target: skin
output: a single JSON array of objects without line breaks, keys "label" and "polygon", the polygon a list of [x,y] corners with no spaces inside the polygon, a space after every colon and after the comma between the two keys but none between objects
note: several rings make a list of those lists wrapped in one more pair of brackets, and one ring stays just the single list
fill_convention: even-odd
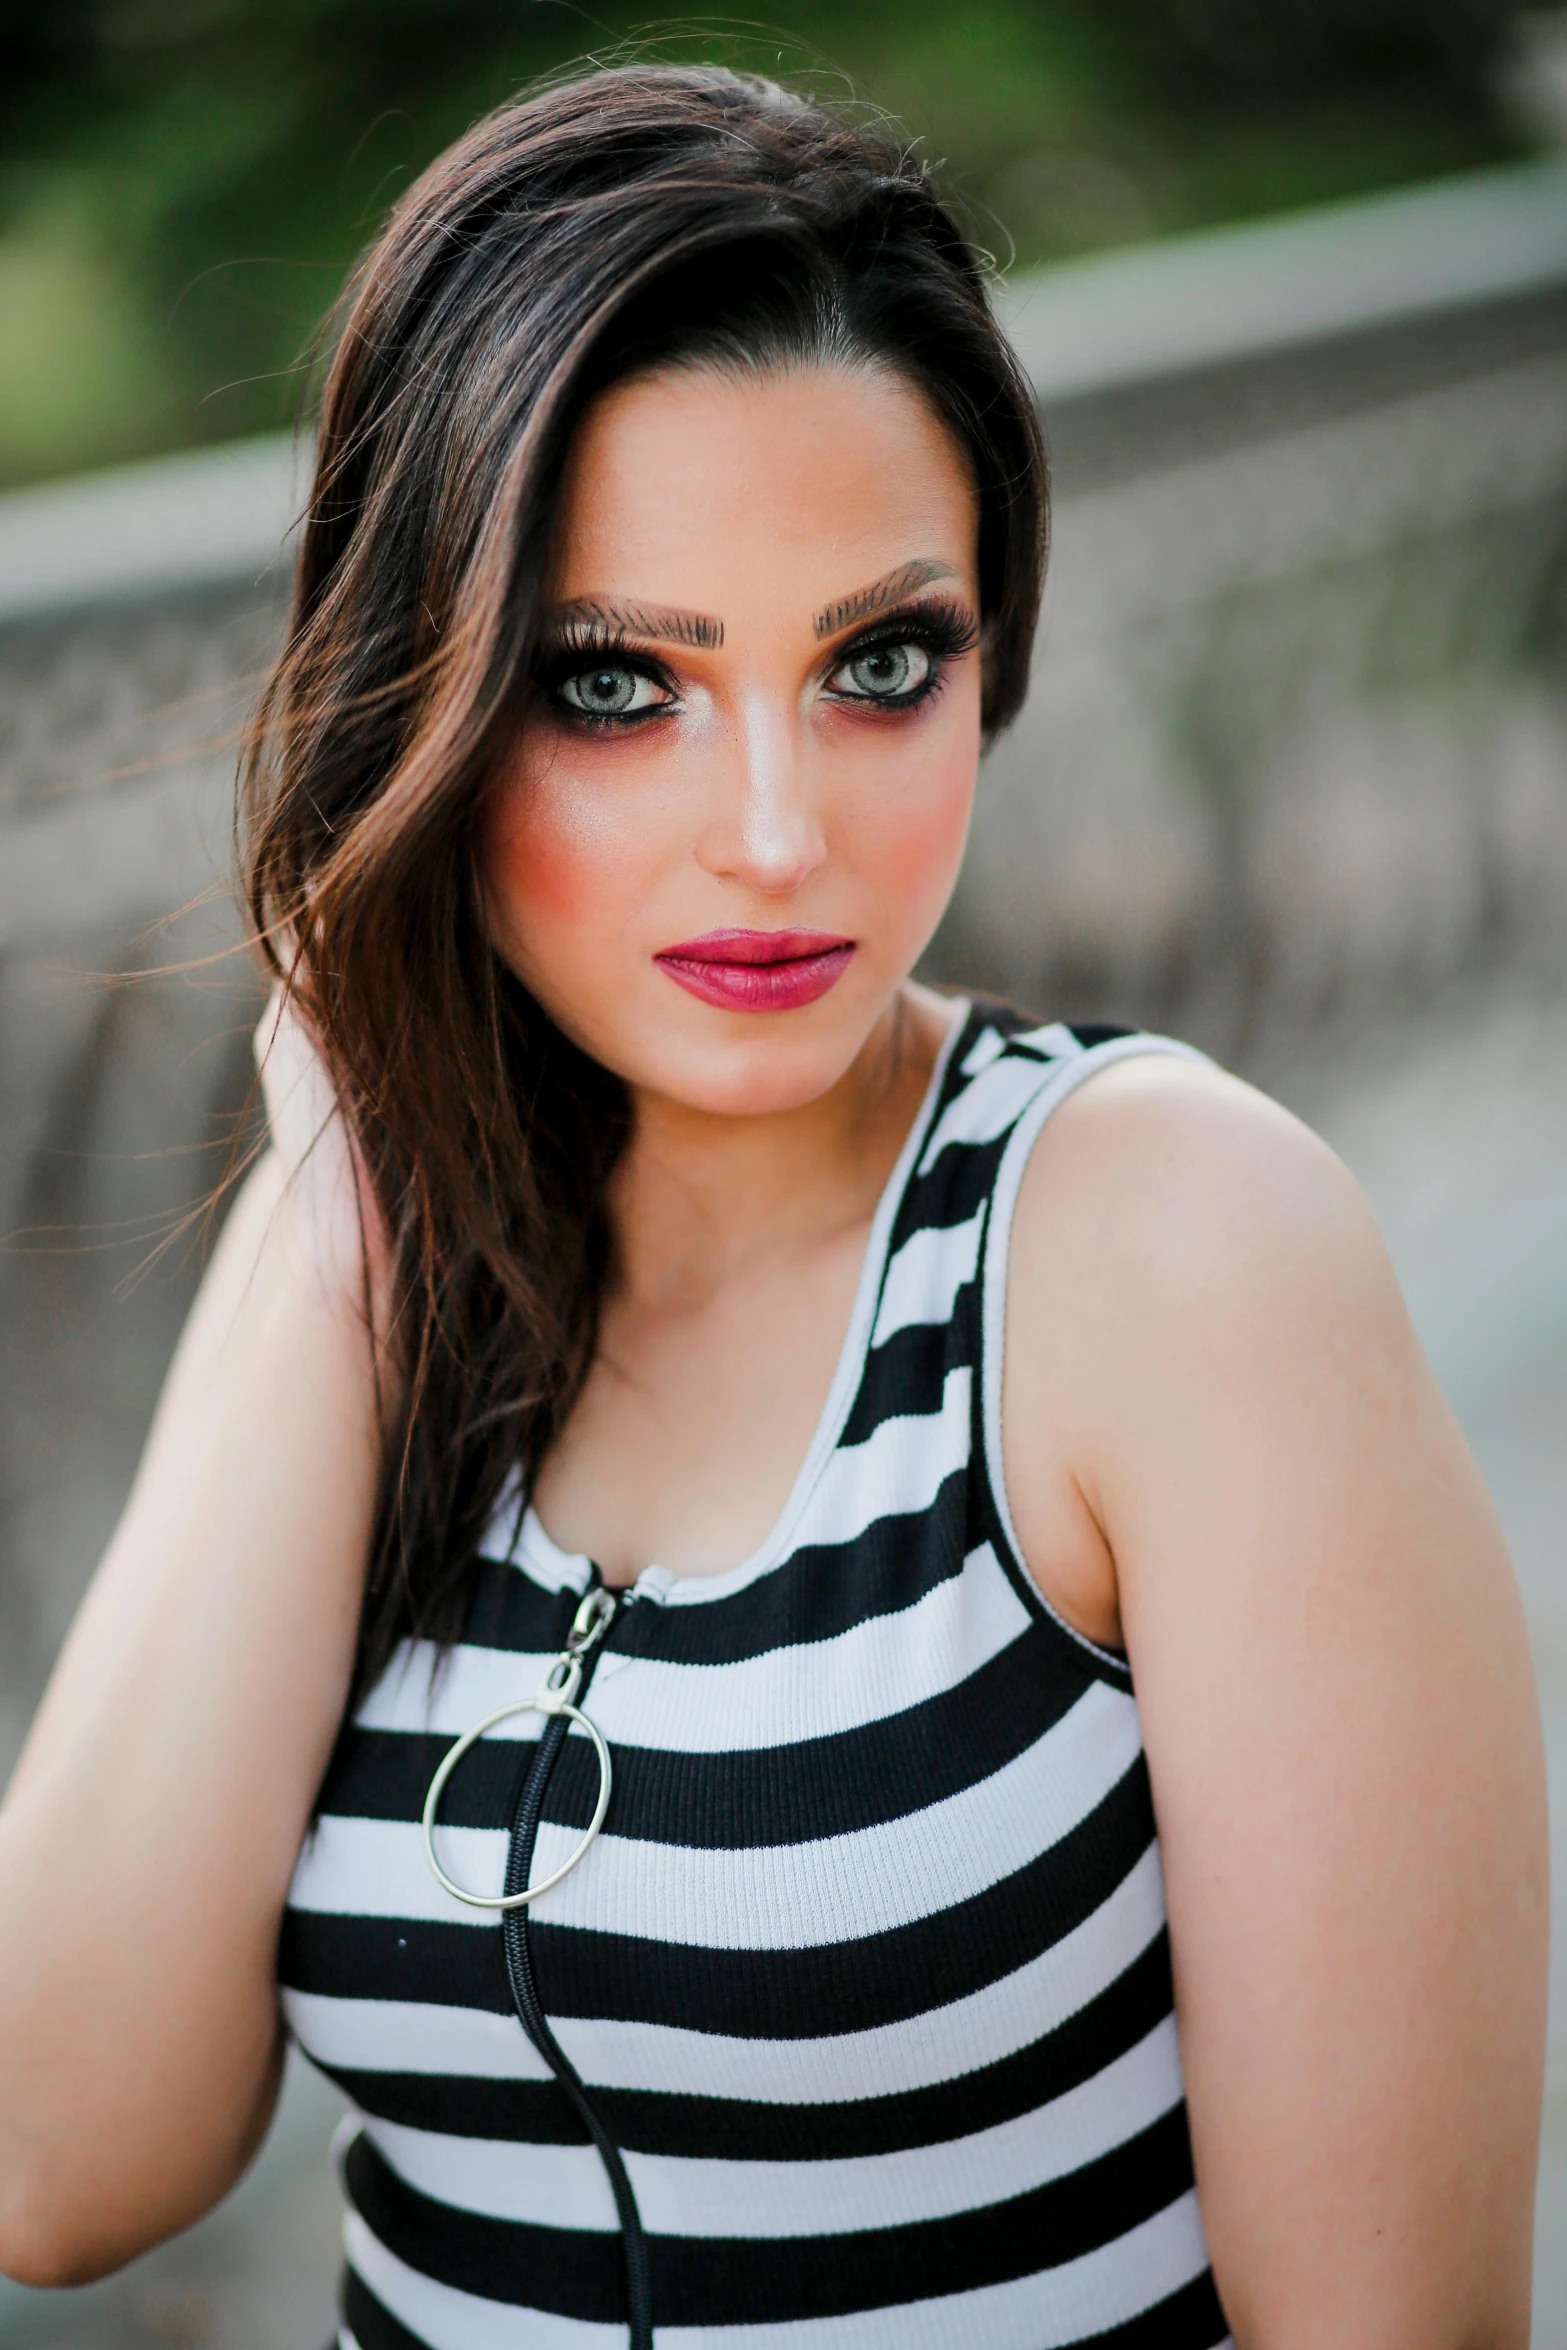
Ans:
[{"label": "skin", "polygon": [[[952,661],[937,693],[907,712],[880,708],[832,689],[866,621],[833,626],[858,590],[894,590],[920,565],[935,575],[889,608],[917,614],[955,602],[975,621],[977,516],[966,470],[925,403],[891,379],[845,374],[742,381],[686,372],[612,392],[583,427],[568,478],[554,605],[684,615],[722,624],[721,646],[642,639],[667,677],[668,706],[619,731],[584,725],[558,706],[539,709],[489,800],[485,847],[493,935],[501,952],[568,1033],[632,1086],[637,1127],[612,1198],[620,1257],[597,1366],[535,1494],[553,1534],[574,1548],[587,1540],[609,1579],[630,1581],[650,1558],[698,1573],[727,1567],[757,1547],[784,1503],[830,1383],[877,1198],[921,1100],[951,1009],[904,982],[949,898],[967,833],[979,746],[979,651]],[[653,957],[721,927],[769,931],[793,925],[855,939],[850,970],[809,1008],[760,1015],[715,1009],[681,990]],[[603,1460],[619,1461],[623,1507],[607,1513]]]},{"label": "skin", "polygon": [[[1526,2350],[1531,2192],[1543,2048],[1545,1855],[1540,1741],[1520,1612],[1491,1511],[1417,1348],[1370,1215],[1343,1169],[1295,1120],[1217,1072],[1151,1061],[1100,1074],[1051,1119],[1025,1175],[1011,1254],[1003,1414],[1004,1471],[1028,1568],[1070,1623],[1131,1655],[1159,1815],[1199,2191],[1221,2291],[1241,2350]],[[846,697],[844,600],[925,564],[920,597],[973,604],[975,512],[961,457],[915,393],[883,376],[816,371],[752,380],[686,373],[621,386],[590,415],[573,454],[551,595],[562,620],[613,604],[656,686],[644,721],[606,730],[571,714],[556,663],[485,806],[484,862],[494,943],[567,1029],[630,1085],[634,1132],[611,1199],[618,1256],[598,1362],[534,1496],[551,1533],[623,1582],[653,1558],[680,1574],[722,1571],[763,1540],[791,1485],[831,1379],[876,1198],[921,1097],[952,1008],[906,981],[954,879],[975,780],[980,655],[956,652],[935,695],[899,710]],[[50,1690],[0,1832],[0,2264],[48,2282],[107,2268],[204,2209],[237,2175],[269,2112],[278,2050],[270,1952],[291,1866],[343,1698],[371,1493],[370,1354],[331,1206],[286,1176],[284,1117],[279,1150],[232,1218],[175,1366],[136,1493]],[[655,957],[714,928],[794,925],[854,939],[845,977],[810,1007],[752,1015],[697,1002]],[[717,625],[651,635],[670,612]]]}]

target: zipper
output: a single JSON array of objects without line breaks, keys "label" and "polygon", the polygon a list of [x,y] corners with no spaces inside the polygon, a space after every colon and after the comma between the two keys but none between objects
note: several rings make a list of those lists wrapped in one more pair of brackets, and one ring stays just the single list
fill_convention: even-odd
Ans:
[{"label": "zipper", "polygon": [[[551,2029],[538,1991],[529,1935],[530,1907],[524,1903],[502,1912],[503,1944],[512,1999],[520,2023],[579,2115],[604,2165],[619,2217],[631,2350],[653,2350],[650,2262],[640,2213],[621,2151]],[[630,1595],[606,1589],[597,1565],[591,1566],[592,1581],[577,1610],[571,1632],[544,1685],[561,1704],[577,1707],[587,1692],[600,1657]],[[571,1724],[565,1713],[550,1713],[520,1791],[512,1818],[504,1892],[512,1898],[528,1887],[545,1796],[553,1769]]]},{"label": "zipper", "polygon": [[[593,1669],[596,1651],[617,1618],[620,1601],[597,1583],[580,1602],[569,1637],[533,1698],[510,1701],[481,1719],[453,1743],[434,1772],[426,1794],[421,1823],[427,1862],[435,1878],[450,1896],[471,1906],[505,1912],[526,1906],[564,1879],[584,1858],[601,1829],[612,1794],[612,1766],[608,1748],[595,1724],[575,1703]],[[547,1716],[556,1735],[550,1750],[552,1760],[569,1723],[575,1721],[592,1743],[600,1769],[599,1793],[587,1831],[569,1858],[536,1885],[529,1884],[526,1871],[520,1887],[497,1896],[474,1891],[452,1880],[436,1852],[435,1835],[441,1801],[450,1778],[472,1748],[500,1723],[524,1712]]]}]

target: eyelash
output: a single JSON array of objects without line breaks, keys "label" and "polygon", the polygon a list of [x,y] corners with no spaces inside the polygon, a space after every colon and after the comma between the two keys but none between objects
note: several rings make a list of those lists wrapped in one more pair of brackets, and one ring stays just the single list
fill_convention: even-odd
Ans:
[{"label": "eyelash", "polygon": [[[980,635],[969,612],[957,602],[930,600],[908,610],[885,615],[836,652],[829,676],[870,652],[906,645],[918,646],[930,655],[931,671],[911,693],[879,703],[879,714],[906,712],[941,691],[950,665],[974,649]],[[600,716],[565,705],[558,697],[562,684],[594,667],[623,668],[674,696],[676,689],[668,671],[616,629],[581,623],[562,634],[540,665],[539,682],[558,715],[576,726],[599,732],[625,731],[665,712],[671,705],[665,703],[635,714]],[[875,697],[841,694],[837,701],[877,712]]]},{"label": "eyelash", "polygon": [[591,624],[577,624],[562,632],[539,667],[539,683],[552,702],[556,715],[577,726],[600,732],[626,730],[662,713],[667,704],[627,716],[601,716],[568,706],[559,699],[559,690],[566,681],[593,668],[622,668],[657,685],[663,691],[673,695],[676,689],[667,669],[644,652],[634,648],[622,631]]},{"label": "eyelash", "polygon": [[871,652],[907,645],[918,646],[930,656],[931,666],[928,675],[911,693],[879,702],[871,696],[841,695],[838,700],[866,709],[902,713],[922,703],[942,691],[950,665],[974,649],[980,634],[966,608],[954,602],[932,600],[900,613],[887,614],[842,648],[834,658],[831,675]]}]

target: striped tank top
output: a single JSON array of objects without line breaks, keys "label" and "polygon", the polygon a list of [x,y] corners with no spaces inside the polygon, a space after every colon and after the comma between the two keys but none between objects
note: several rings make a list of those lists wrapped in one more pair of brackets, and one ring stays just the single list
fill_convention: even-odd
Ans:
[{"label": "striped tank top", "polygon": [[[614,1786],[604,1827],[580,1864],[526,1913],[538,1999],[635,2191],[657,2350],[1211,2350],[1228,2339],[1199,2219],[1176,2033],[1160,1856],[1129,1669],[1054,1616],[1020,1559],[1001,1476],[1000,1395],[1008,1229],[1028,1151],[1053,1107],[1093,1072],[1130,1054],[1184,1049],[1109,1029],[1044,1027],[973,1005],[951,1036],[876,1216],[840,1362],[810,1453],[768,1542],[732,1572],[688,1579],[648,1565],[615,1616],[581,1705],[610,1747]],[[521,2022],[498,1917],[446,1895],[428,1867],[420,1822],[427,1786],[456,1736],[539,1686],[598,1570],[555,1546],[519,1496],[481,1546],[465,1634],[443,1663],[409,1643],[342,1732],[290,1891],[279,1952],[284,2008],[296,2042],[352,2101],[337,2147],[347,2209],[341,2350],[625,2350],[628,2272],[607,2161]],[[473,1746],[443,1796],[436,1851],[460,1885],[500,1893],[541,1716],[519,1712]],[[526,1885],[568,1860],[591,1820],[600,1776],[589,1738],[573,1729],[551,1766]]]}]

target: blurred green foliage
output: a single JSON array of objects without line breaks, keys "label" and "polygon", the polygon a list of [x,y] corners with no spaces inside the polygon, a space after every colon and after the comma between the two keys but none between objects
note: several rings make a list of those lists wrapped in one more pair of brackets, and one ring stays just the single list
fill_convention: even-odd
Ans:
[{"label": "blurred green foliage", "polygon": [[[537,73],[637,37],[646,18],[612,0],[588,8],[557,0],[0,0],[0,480],[13,480],[284,424],[295,414],[311,333],[386,206],[424,163],[479,113]],[[693,19],[650,36],[656,53],[757,65],[887,104],[929,143],[982,242],[1023,262],[1462,169],[1515,151],[1493,96],[1495,59],[1519,0],[897,0],[776,0],[766,30],[730,19]]]}]

